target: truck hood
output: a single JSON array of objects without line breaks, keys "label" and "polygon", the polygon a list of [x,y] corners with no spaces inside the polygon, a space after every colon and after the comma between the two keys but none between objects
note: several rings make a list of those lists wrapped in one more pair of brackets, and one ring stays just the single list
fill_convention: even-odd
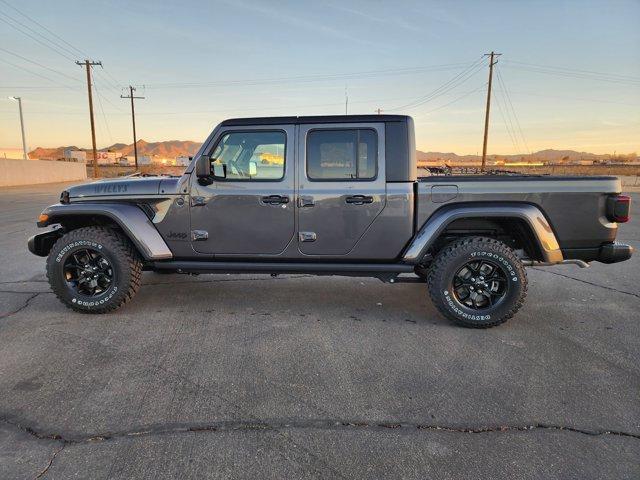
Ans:
[{"label": "truck hood", "polygon": [[106,197],[121,196],[126,197],[165,194],[177,194],[177,187],[179,178],[175,177],[130,177],[101,180],[85,184],[73,186],[68,188],[69,198]]}]

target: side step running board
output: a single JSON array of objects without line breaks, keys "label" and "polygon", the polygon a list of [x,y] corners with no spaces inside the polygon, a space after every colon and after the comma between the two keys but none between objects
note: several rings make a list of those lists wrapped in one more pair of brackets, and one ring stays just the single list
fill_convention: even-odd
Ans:
[{"label": "side step running board", "polygon": [[161,270],[171,270],[181,273],[267,273],[271,274],[288,273],[308,273],[322,275],[365,276],[380,277],[395,276],[402,273],[412,273],[414,269],[413,265],[399,264],[365,264],[343,263],[310,263],[280,262],[276,263],[256,262],[200,261],[157,261],[152,264],[154,269]]}]

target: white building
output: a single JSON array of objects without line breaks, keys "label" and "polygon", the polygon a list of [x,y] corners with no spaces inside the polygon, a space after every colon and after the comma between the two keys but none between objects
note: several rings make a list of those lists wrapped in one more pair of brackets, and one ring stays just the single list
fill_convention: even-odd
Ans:
[{"label": "white building", "polygon": [[63,154],[64,159],[67,160],[86,163],[87,156],[85,151],[68,148],[65,148]]},{"label": "white building", "polygon": [[176,156],[175,162],[176,166],[181,166],[185,167],[188,166],[191,160],[191,157],[185,156],[178,156],[177,158]]},{"label": "white building", "polygon": [[102,152],[97,152],[98,165],[114,165],[118,163],[118,154],[115,152]]},{"label": "white building", "polygon": [[[138,166],[146,165],[150,165],[151,163],[151,157],[147,155],[138,155]],[[130,155],[126,157],[129,166],[135,166],[135,157],[134,155]]]}]

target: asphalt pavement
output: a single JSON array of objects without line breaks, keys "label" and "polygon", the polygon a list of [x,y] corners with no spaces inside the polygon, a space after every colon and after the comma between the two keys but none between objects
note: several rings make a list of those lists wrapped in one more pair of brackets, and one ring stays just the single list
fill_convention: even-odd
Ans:
[{"label": "asphalt pavement", "polygon": [[[589,270],[570,266],[528,269],[529,293],[524,309],[507,324],[483,332],[453,326],[435,311],[422,284],[384,284],[377,280],[299,275],[271,276],[204,275],[196,277],[147,273],[138,296],[120,311],[106,315],[82,315],[67,309],[52,295],[44,274],[45,260],[28,253],[25,240],[36,231],[35,220],[44,206],[56,202],[63,184],[2,189],[0,201],[0,479],[135,478],[364,478],[619,479],[640,477],[640,254],[619,265],[594,264]],[[619,239],[640,248],[639,216],[621,227]]]}]

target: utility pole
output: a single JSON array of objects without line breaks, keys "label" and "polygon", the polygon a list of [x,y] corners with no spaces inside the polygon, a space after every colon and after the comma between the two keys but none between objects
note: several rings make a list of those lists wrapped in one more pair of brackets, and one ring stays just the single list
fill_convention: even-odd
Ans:
[{"label": "utility pole", "polygon": [[15,100],[18,102],[19,108],[19,112],[21,128],[22,139],[23,151],[23,159],[26,160],[28,159],[27,154],[27,149],[25,137],[25,131],[24,126],[22,106],[21,101],[21,97],[13,96],[8,98]]},{"label": "utility pole", "polygon": [[345,84],[345,115],[348,115],[348,96],[347,87]]},{"label": "utility pole", "polygon": [[134,155],[135,163],[135,167],[137,171],[138,168],[138,161],[137,144],[136,133],[135,116],[134,103],[134,99],[143,99],[146,97],[138,96],[134,96],[134,92],[136,91],[135,87],[129,85],[129,89],[130,95],[126,96],[121,95],[121,98],[129,98],[131,102],[131,109],[133,128]]},{"label": "utility pole", "polygon": [[379,116],[383,110],[381,108],[377,108],[376,111],[376,112]]},{"label": "utility pole", "polygon": [[96,179],[98,176],[98,172],[97,153],[95,131],[95,127],[93,109],[92,91],[91,74],[91,67],[97,65],[102,67],[102,63],[99,61],[92,61],[87,59],[83,62],[79,61],[74,62],[80,66],[84,66],[86,69],[87,79],[88,95],[91,127],[93,156],[93,174]]},{"label": "utility pole", "polygon": [[500,56],[502,54],[496,54],[493,50],[490,54],[485,54],[484,56],[490,56],[489,69],[489,74],[487,96],[485,119],[484,132],[483,151],[482,158],[481,171],[485,171],[488,134],[491,96],[492,82],[493,67],[497,62],[496,60],[494,63],[494,57]]}]

